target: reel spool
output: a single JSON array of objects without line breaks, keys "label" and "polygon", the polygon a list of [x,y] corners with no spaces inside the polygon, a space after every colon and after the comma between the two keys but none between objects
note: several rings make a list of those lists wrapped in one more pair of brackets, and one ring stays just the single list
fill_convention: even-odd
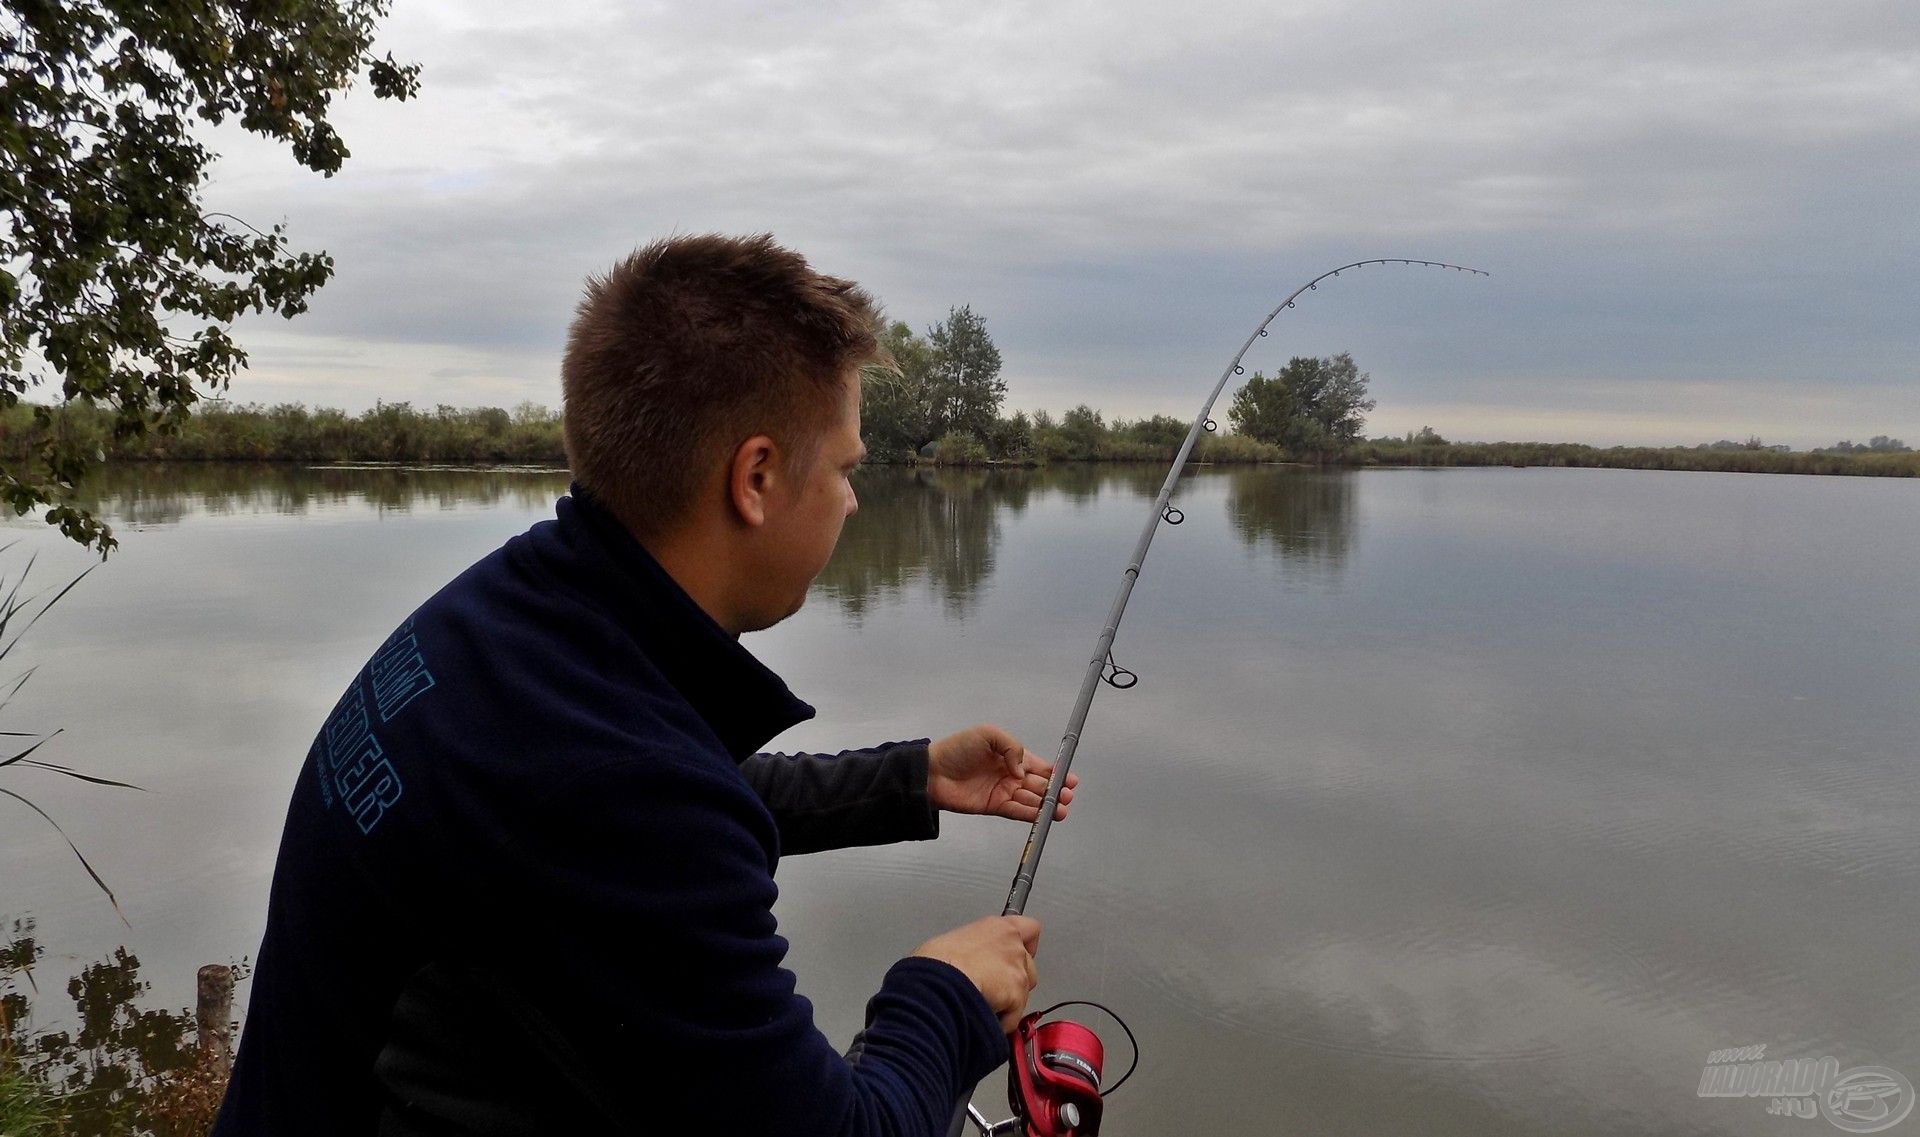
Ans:
[{"label": "reel spool", "polygon": [[[1017,1133],[1025,1137],[1098,1137],[1105,1096],[1118,1088],[1137,1068],[1139,1056],[1136,1040],[1122,1019],[1100,1004],[1077,1000],[1061,1003],[1022,1018],[1013,1037],[1008,1079],[1009,1102],[1015,1117],[990,1126],[970,1105],[967,1112],[986,1137]],[[1104,1047],[1096,1032],[1073,1020],[1040,1021],[1058,1009],[1073,1005],[1093,1006],[1118,1022],[1134,1050],[1133,1060],[1125,1073],[1103,1092]]]},{"label": "reel spool", "polygon": [[1097,1035],[1079,1023],[1065,1019],[1041,1025],[1042,1014],[1028,1014],[1019,1024],[1013,1042],[1013,1058],[1009,1065],[1009,1101],[1022,1126],[1025,1137],[1098,1137],[1103,1105],[1100,1084],[1105,1051]]}]

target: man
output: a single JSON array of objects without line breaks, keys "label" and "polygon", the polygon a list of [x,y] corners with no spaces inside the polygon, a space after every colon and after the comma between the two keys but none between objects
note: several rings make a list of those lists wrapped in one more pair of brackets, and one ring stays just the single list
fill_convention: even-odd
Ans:
[{"label": "man", "polygon": [[566,443],[576,483],[555,517],[507,543],[429,599],[379,649],[336,706],[310,750],[289,810],[240,1053],[215,1134],[503,1134],[703,1131],[748,1134],[942,1134],[956,1100],[999,1063],[1034,982],[1038,923],[1021,917],[983,919],[930,940],[887,972],[851,1060],[831,1049],[794,986],[771,912],[779,854],[936,836],[936,808],[1033,819],[1051,766],[995,726],[827,757],[754,752],[812,712],[736,640],[795,613],[857,504],[849,478],[861,458],[858,370],[881,356],[871,298],[764,238],[701,236],[656,242],[591,282],[570,332],[563,368]]}]

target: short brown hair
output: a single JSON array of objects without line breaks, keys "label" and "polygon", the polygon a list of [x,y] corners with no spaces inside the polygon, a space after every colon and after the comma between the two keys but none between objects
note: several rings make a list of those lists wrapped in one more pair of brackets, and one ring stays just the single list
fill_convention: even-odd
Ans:
[{"label": "short brown hair", "polygon": [[657,534],[685,517],[714,463],[741,441],[761,432],[773,436],[794,456],[809,456],[839,408],[838,397],[862,365],[886,356],[878,341],[880,311],[872,297],[850,281],[817,273],[799,254],[777,245],[769,234],[741,237],[710,234],[658,240],[620,261],[604,276],[590,277],[569,332],[562,368],[565,448],[575,479],[642,537]]}]

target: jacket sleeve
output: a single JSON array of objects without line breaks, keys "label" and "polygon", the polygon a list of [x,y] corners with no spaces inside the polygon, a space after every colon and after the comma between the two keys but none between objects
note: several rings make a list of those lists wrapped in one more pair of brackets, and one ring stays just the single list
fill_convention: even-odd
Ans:
[{"label": "jacket sleeve", "polygon": [[539,914],[542,956],[561,968],[539,985],[553,994],[543,1010],[576,1053],[594,1055],[616,1097],[649,1102],[649,1121],[709,1118],[717,1130],[794,1137],[944,1134],[955,1103],[1005,1058],[1006,1041],[986,1000],[962,972],[940,961],[909,957],[893,965],[869,1005],[860,1062],[850,1065],[813,1023],[811,1003],[797,993],[774,918],[773,833],[765,812],[733,770],[671,755],[615,761],[573,781],[508,857],[509,903]]},{"label": "jacket sleeve", "polygon": [[740,764],[741,773],[777,820],[782,854],[800,854],[831,849],[937,838],[939,816],[928,796],[928,740],[924,739],[829,754],[754,754]]}]

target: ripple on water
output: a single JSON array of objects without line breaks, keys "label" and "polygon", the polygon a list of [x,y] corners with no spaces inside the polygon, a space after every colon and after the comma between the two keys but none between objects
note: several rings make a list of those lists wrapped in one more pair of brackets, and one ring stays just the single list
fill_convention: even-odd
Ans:
[{"label": "ripple on water", "polygon": [[840,854],[829,871],[836,880],[862,880],[912,883],[923,886],[947,886],[957,890],[978,890],[989,893],[997,880],[1002,888],[1011,874],[999,868],[945,859],[907,857],[891,852],[884,855],[853,853]]},{"label": "ripple on water", "polygon": [[1557,1039],[1580,1035],[1573,1025],[1639,1019],[1648,976],[1644,962],[1620,940],[1584,929],[1578,942],[1555,943],[1551,955],[1523,942],[1502,942],[1487,930],[1506,923],[1491,912],[1489,921],[1413,925],[1370,938],[1317,937],[1266,959],[1223,958],[1216,945],[1192,941],[1190,949],[1169,951],[1135,979],[1141,987],[1202,1021],[1245,1034],[1327,1052],[1413,1062],[1444,1063],[1531,1062],[1565,1057],[1568,1046]]}]

